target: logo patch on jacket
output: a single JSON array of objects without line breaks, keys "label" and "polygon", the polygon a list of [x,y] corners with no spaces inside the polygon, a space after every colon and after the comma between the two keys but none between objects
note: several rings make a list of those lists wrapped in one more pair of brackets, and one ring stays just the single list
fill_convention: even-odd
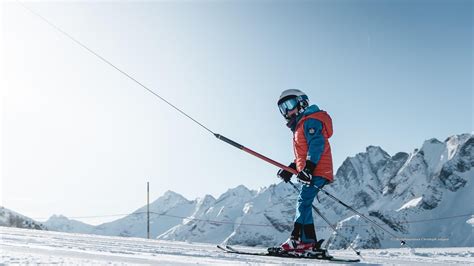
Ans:
[{"label": "logo patch on jacket", "polygon": [[314,128],[310,128],[308,131],[310,135],[316,134],[315,133],[315,129]]}]

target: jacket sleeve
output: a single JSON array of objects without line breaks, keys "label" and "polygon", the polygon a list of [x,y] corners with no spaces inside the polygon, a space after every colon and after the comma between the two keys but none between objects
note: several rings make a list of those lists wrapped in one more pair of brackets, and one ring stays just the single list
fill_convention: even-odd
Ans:
[{"label": "jacket sleeve", "polygon": [[304,134],[308,145],[307,160],[312,161],[316,166],[319,161],[324,150],[325,140],[322,134],[322,124],[319,120],[315,119],[307,119],[304,124]]}]

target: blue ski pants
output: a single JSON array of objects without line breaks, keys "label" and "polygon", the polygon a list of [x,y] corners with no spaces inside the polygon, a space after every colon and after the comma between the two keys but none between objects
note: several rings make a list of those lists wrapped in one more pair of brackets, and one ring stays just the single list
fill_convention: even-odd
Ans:
[{"label": "blue ski pants", "polygon": [[319,191],[318,187],[323,187],[327,183],[327,179],[323,178],[319,176],[313,176],[312,180],[311,185],[303,185],[298,197],[296,211],[295,222],[299,223],[303,225],[312,224],[314,223],[313,219],[313,215],[312,204],[316,196]]}]

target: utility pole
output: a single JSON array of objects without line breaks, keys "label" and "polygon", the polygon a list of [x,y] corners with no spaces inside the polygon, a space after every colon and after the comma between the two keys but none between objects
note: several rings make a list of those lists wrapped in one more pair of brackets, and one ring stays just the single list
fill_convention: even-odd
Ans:
[{"label": "utility pole", "polygon": [[149,182],[147,182],[147,238],[150,239],[150,220],[149,203]]}]

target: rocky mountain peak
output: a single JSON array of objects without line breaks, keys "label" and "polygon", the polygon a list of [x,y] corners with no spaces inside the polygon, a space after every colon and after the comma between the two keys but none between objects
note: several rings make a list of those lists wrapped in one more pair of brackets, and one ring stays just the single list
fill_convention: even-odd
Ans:
[{"label": "rocky mountain peak", "polygon": [[240,185],[236,187],[228,190],[220,196],[217,200],[217,202],[220,202],[224,200],[228,200],[230,198],[235,198],[236,200],[243,199],[247,199],[253,196],[255,192],[250,190],[246,187],[244,185]]}]

